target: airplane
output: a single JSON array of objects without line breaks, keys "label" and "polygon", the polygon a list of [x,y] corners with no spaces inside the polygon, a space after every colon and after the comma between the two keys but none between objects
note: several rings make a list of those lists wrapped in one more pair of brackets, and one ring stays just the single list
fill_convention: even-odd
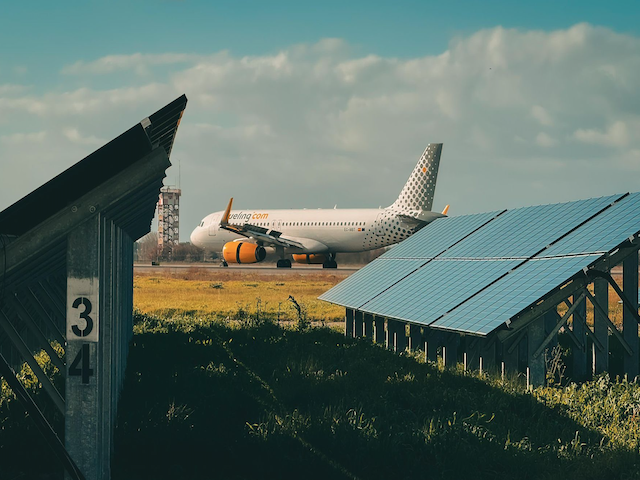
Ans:
[{"label": "airplane", "polygon": [[396,244],[407,238],[434,220],[446,216],[449,205],[440,213],[431,211],[434,195],[442,147],[441,142],[427,146],[396,201],[387,208],[349,209],[232,210],[233,197],[226,209],[207,215],[193,231],[190,237],[191,243],[208,251],[222,252],[223,260],[222,265],[256,263],[264,261],[267,251],[275,252],[281,257],[277,262],[277,268],[291,268],[291,262],[285,255],[290,254],[295,262],[307,264],[322,264],[324,268],[337,268],[336,254],[342,252],[362,252]]}]

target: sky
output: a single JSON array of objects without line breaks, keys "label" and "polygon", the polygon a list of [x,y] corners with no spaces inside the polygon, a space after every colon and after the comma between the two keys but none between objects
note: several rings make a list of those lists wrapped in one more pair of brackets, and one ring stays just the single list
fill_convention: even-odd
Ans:
[{"label": "sky", "polygon": [[0,211],[183,93],[190,99],[177,135],[165,184],[181,186],[181,240],[187,241],[191,230],[208,213],[224,209],[230,197],[240,209],[366,207],[388,206],[394,201],[428,142],[444,142],[434,210],[451,203],[450,215],[581,199],[640,189],[640,2],[550,1],[523,2],[333,1],[85,1],[29,1],[4,4],[0,25]]}]

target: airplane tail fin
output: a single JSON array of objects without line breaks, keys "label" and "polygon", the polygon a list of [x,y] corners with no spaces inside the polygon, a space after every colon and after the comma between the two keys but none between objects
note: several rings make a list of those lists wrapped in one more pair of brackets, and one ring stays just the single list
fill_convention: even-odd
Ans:
[{"label": "airplane tail fin", "polygon": [[431,211],[433,203],[442,147],[443,143],[430,143],[420,158],[398,198],[390,207],[395,210],[405,211],[408,210],[416,210]]}]

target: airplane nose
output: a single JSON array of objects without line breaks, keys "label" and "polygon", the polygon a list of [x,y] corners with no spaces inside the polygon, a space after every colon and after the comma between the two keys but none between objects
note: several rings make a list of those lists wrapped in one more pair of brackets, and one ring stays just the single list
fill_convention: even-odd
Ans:
[{"label": "airplane nose", "polygon": [[199,227],[196,227],[193,231],[190,236],[190,240],[193,245],[199,246],[198,243],[198,233]]}]

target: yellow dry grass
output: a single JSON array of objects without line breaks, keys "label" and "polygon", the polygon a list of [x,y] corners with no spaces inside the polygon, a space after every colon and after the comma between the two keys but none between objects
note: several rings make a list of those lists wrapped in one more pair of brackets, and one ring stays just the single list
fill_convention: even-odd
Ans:
[{"label": "yellow dry grass", "polygon": [[261,317],[267,316],[285,321],[295,320],[297,316],[289,296],[293,297],[305,309],[309,320],[314,321],[334,322],[344,320],[344,308],[320,301],[317,297],[345,278],[345,274],[336,273],[332,274],[319,273],[307,274],[252,274],[230,270],[221,272],[213,270],[193,268],[183,273],[175,274],[168,273],[159,275],[136,275],[134,279],[134,307],[145,313],[163,315],[187,312],[223,318],[229,317],[233,318],[244,314],[254,317],[259,310]]}]

